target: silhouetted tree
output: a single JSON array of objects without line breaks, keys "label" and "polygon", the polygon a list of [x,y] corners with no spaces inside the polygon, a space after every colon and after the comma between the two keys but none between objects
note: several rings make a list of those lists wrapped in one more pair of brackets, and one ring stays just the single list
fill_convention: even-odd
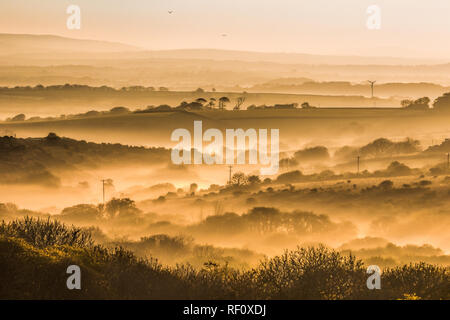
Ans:
[{"label": "silhouetted tree", "polygon": [[228,97],[222,97],[220,98],[219,99],[219,109],[222,110],[225,108],[226,103],[229,103],[230,101]]},{"label": "silhouetted tree", "polygon": [[210,108],[214,108],[216,103],[216,99],[212,97],[212,99],[211,97],[208,103],[208,105]]},{"label": "silhouetted tree", "polygon": [[434,109],[441,111],[450,110],[450,92],[448,93],[446,93],[436,99],[433,104]]},{"label": "silhouetted tree", "polygon": [[248,180],[245,174],[241,172],[238,172],[233,175],[231,180],[231,184],[236,186],[240,186],[244,185],[248,183]]},{"label": "silhouetted tree", "polygon": [[198,188],[198,185],[196,183],[192,183],[190,186],[190,194],[193,195],[194,195]]},{"label": "silhouetted tree", "polygon": [[414,102],[414,101],[409,99],[405,99],[401,101],[401,105],[404,109],[405,108],[413,104]]},{"label": "silhouetted tree", "polygon": [[402,100],[401,103],[402,107],[406,109],[417,110],[428,110],[429,108],[430,99],[427,97],[423,97],[416,100]]},{"label": "silhouetted tree", "polygon": [[257,184],[261,182],[260,177],[256,175],[250,175],[248,178],[248,182],[251,184]]},{"label": "silhouetted tree", "polygon": [[126,215],[131,215],[136,213],[140,211],[137,209],[134,201],[128,198],[124,198],[120,199],[113,198],[113,199],[106,203],[106,213],[107,213],[109,217],[118,217]]},{"label": "silhouetted tree", "polygon": [[128,108],[121,106],[117,107],[115,107],[111,109],[110,108],[110,113],[115,114],[123,114],[130,113],[130,110]]},{"label": "silhouetted tree", "polygon": [[47,135],[46,140],[50,140],[54,141],[55,140],[59,140],[60,138],[56,133],[52,132],[51,132]]},{"label": "silhouetted tree", "polygon": [[232,109],[235,110],[240,110],[241,105],[245,102],[246,98],[244,97],[240,97],[238,98],[237,99],[236,104],[234,108]]},{"label": "silhouetted tree", "polygon": [[306,109],[306,108],[310,108],[310,106],[308,102],[305,102],[301,104],[301,108]]},{"label": "silhouetted tree", "polygon": [[202,105],[203,106],[207,101],[207,100],[201,97],[199,98],[198,98],[194,101]]},{"label": "silhouetted tree", "polygon": [[394,184],[391,180],[386,180],[382,181],[379,185],[379,187],[383,190],[388,191],[386,190],[391,190],[393,188]]}]

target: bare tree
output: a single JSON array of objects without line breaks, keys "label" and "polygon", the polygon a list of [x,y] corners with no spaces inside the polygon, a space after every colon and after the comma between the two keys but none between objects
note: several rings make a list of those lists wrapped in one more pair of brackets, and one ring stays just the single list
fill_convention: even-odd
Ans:
[{"label": "bare tree", "polygon": [[246,98],[244,97],[240,97],[238,98],[237,99],[236,104],[234,108],[232,109],[235,110],[240,110],[241,105],[245,102]]}]

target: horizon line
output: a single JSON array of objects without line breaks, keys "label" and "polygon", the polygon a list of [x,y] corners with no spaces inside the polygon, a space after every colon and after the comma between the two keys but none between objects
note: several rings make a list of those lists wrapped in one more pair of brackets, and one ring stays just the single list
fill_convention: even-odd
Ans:
[{"label": "horizon line", "polygon": [[195,47],[173,48],[148,48],[133,44],[110,40],[87,38],[70,37],[65,35],[45,33],[16,33],[0,32],[0,35],[21,36],[53,37],[58,38],[71,40],[84,41],[100,42],[125,46],[135,49],[128,51],[122,51],[126,52],[134,51],[139,52],[151,52],[174,51],[217,51],[243,53],[267,54],[286,55],[299,55],[320,57],[349,58],[386,59],[412,60],[427,61],[442,61],[448,61],[445,63],[450,63],[449,58],[439,57],[425,57],[407,56],[403,57],[390,55],[377,55],[373,56],[369,55],[357,55],[349,53],[341,54],[313,53],[294,51],[263,51],[257,50],[235,49],[207,47]]}]

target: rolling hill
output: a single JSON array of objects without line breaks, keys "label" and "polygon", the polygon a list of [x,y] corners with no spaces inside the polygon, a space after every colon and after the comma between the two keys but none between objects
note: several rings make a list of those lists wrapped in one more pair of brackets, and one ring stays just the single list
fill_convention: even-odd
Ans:
[{"label": "rolling hill", "polygon": [[10,34],[0,33],[0,46],[2,47],[1,56],[5,56],[21,54],[30,54],[28,55],[47,53],[57,54],[83,52],[95,53],[104,52],[114,52],[137,51],[138,48],[128,45],[113,42],[90,40],[83,40],[51,35]]}]

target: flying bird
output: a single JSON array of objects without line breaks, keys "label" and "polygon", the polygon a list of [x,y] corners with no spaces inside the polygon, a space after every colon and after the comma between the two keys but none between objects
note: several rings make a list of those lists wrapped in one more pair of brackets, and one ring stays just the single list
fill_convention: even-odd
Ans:
[{"label": "flying bird", "polygon": [[226,34],[221,34],[222,37],[226,37],[228,35]]},{"label": "flying bird", "polygon": [[173,10],[168,10],[168,13],[171,14],[173,13]]}]

